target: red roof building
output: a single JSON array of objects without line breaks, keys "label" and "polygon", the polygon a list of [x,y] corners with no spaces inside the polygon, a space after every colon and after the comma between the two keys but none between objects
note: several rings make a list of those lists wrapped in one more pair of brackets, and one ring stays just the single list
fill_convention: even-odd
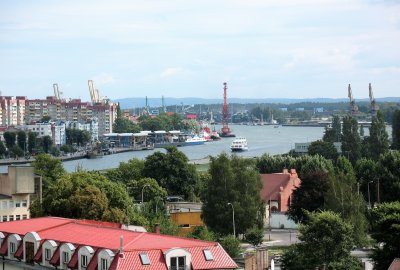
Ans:
[{"label": "red roof building", "polygon": [[299,178],[295,169],[291,169],[290,173],[286,169],[281,173],[265,174],[261,174],[262,184],[263,182],[263,187],[260,193],[261,199],[264,203],[271,207],[271,212],[280,212],[287,213],[288,209],[291,202],[291,197],[293,190],[297,187],[299,187],[301,182]]},{"label": "red roof building", "polygon": [[141,269],[146,270],[155,269],[159,270],[204,269],[232,269],[237,268],[236,264],[218,243],[144,232],[137,232],[121,229],[119,224],[104,222],[88,221],[51,217],[38,218],[0,223],[0,254],[4,263],[15,269],[32,269],[26,265],[52,269],[120,270]]}]

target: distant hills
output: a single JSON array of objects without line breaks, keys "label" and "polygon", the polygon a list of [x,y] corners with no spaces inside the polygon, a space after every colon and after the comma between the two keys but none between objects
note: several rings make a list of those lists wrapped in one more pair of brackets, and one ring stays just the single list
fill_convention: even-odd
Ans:
[{"label": "distant hills", "polygon": [[[229,103],[244,104],[256,103],[289,104],[310,102],[315,103],[334,103],[347,102],[350,101],[346,98],[340,98],[336,99],[332,98],[313,98],[299,99],[277,98],[254,99],[238,98],[229,98]],[[217,99],[195,98],[194,97],[180,98],[164,97],[165,106],[173,106],[175,105],[180,106],[184,105],[185,106],[199,104],[222,104],[224,99]],[[113,101],[119,102],[122,109],[136,108],[140,107],[144,107],[146,102],[144,97],[136,97],[132,98],[117,99]],[[161,98],[148,98],[148,103],[149,107],[162,107],[162,102]],[[386,97],[384,98],[376,98],[376,102],[400,102],[400,97]],[[369,102],[369,99],[357,99],[356,102]]]}]

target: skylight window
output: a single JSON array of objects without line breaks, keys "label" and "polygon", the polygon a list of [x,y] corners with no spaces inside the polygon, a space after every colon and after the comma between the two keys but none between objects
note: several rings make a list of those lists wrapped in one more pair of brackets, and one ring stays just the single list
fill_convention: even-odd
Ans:
[{"label": "skylight window", "polygon": [[140,260],[141,258],[142,265],[150,265],[150,261],[148,257],[147,253],[140,253],[142,254],[138,254],[140,255]]},{"label": "skylight window", "polygon": [[212,261],[214,260],[211,250],[207,249],[203,250],[203,251],[206,261]]}]

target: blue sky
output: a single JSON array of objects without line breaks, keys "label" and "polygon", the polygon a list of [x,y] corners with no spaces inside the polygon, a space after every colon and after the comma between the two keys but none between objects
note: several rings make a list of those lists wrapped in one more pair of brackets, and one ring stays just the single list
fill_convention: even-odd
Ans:
[{"label": "blue sky", "polygon": [[254,98],[310,98],[317,97],[340,98],[347,97],[347,85],[351,83],[355,98],[368,98],[368,83],[372,83],[375,97],[400,96],[400,0],[390,0],[203,0],[199,1],[181,0],[115,0],[111,1],[91,0],[81,1],[41,0],[33,1],[3,0],[0,4],[0,90],[3,95],[25,95],[31,98],[41,98],[53,94],[52,83],[58,83],[65,97],[89,99],[87,80],[92,79],[102,95],[112,99],[128,97],[191,97],[222,98],[222,82],[228,81],[229,97]]}]

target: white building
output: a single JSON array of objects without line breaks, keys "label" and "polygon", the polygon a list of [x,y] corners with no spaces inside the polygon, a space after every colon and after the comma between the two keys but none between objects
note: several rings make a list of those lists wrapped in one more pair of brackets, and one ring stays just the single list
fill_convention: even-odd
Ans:
[{"label": "white building", "polygon": [[99,137],[99,128],[97,119],[94,119],[86,122],[72,121],[67,122],[67,128],[82,130],[88,131],[90,133],[92,142],[93,141],[97,141]]}]

